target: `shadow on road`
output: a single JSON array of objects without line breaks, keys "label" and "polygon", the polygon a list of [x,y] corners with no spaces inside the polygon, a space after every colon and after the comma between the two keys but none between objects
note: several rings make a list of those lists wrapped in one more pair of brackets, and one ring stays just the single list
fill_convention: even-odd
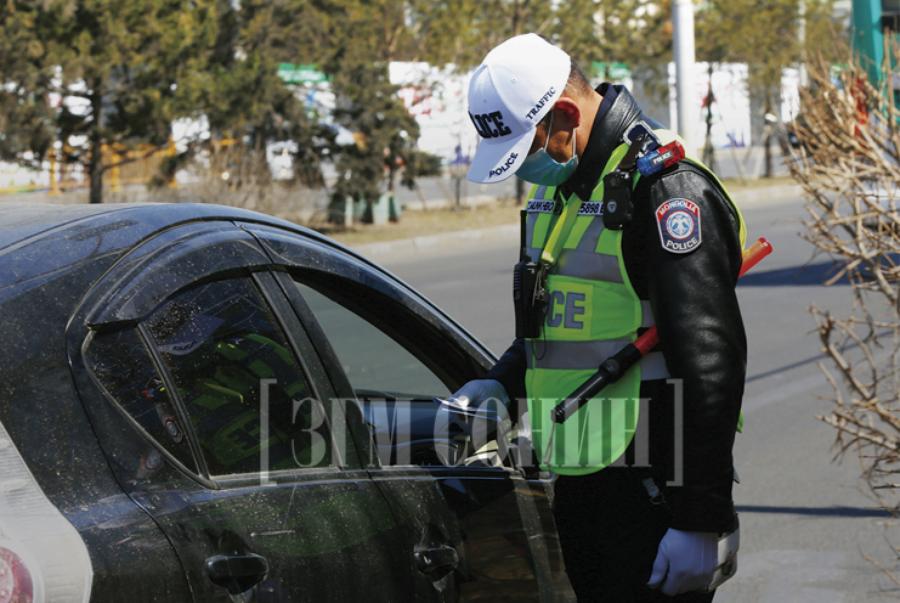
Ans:
[{"label": "shadow on road", "polygon": [[764,505],[736,505],[736,510],[741,513],[755,513],[812,516],[833,517],[856,517],[860,518],[879,517],[890,517],[890,513],[882,509],[841,506],[819,507],[778,506]]},{"label": "shadow on road", "polygon": [[[799,367],[828,358],[828,354],[824,353],[820,353],[789,364],[747,377],[745,381],[747,383],[766,378],[781,373],[792,370]],[[859,347],[859,343],[855,341],[851,341],[839,347],[842,352]],[[875,338],[882,338],[894,332],[890,329],[885,329],[875,334]]]},{"label": "shadow on road", "polygon": [[[738,286],[747,287],[797,286],[821,286],[840,271],[840,264],[833,261],[824,262],[749,273],[739,281]],[[834,285],[847,285],[851,282],[843,275]]]}]

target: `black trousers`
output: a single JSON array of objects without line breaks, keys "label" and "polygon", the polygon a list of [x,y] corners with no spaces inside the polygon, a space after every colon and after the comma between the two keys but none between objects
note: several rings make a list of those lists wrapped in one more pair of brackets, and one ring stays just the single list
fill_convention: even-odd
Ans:
[{"label": "black trousers", "polygon": [[706,603],[712,601],[714,593],[691,593],[671,598],[646,587],[659,544],[669,524],[669,513],[666,504],[652,501],[641,479],[648,477],[646,472],[622,468],[609,468],[583,477],[558,476],[555,484],[554,513],[568,576],[580,602],[627,603],[677,602],[682,603]]}]

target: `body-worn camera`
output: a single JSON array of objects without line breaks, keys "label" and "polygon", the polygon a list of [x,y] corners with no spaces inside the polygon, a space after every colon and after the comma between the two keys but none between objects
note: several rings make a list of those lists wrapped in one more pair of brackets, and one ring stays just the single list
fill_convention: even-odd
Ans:
[{"label": "body-worn camera", "polygon": [[513,296],[515,315],[515,338],[536,338],[540,336],[541,325],[546,313],[548,296],[546,290],[546,268],[540,260],[536,261],[528,256],[526,245],[527,211],[523,209],[520,213],[520,261],[514,266],[513,283]]},{"label": "body-worn camera", "polygon": [[615,170],[604,177],[605,197],[602,212],[605,227],[614,230],[621,230],[633,219],[633,206],[631,185],[632,181],[631,174],[619,170]]},{"label": "body-worn camera", "polygon": [[514,266],[513,292],[515,315],[516,338],[536,338],[540,336],[541,325],[546,313],[547,299],[545,284],[546,271],[540,262],[535,262],[524,257]]}]

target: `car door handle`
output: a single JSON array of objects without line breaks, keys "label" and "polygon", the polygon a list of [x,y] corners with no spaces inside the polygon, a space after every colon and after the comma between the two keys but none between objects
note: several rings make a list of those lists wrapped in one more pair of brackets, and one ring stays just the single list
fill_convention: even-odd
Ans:
[{"label": "car door handle", "polygon": [[263,580],[268,572],[268,562],[264,557],[251,553],[240,555],[216,555],[206,559],[205,566],[207,575],[213,583],[224,588],[232,595],[236,595],[248,590]]},{"label": "car door handle", "polygon": [[459,562],[459,555],[455,548],[449,545],[439,545],[434,547],[426,547],[416,548],[414,552],[414,557],[418,570],[436,580],[440,579],[458,566]]}]

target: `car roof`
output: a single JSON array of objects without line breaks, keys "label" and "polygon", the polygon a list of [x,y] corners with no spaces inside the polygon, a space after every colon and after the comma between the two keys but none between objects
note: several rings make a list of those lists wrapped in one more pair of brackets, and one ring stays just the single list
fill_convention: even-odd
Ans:
[{"label": "car roof", "polygon": [[0,203],[0,252],[11,246],[26,240],[32,240],[77,227],[97,226],[119,220],[123,216],[136,223],[143,222],[142,218],[152,218],[163,227],[189,221],[217,219],[250,221],[283,227],[333,245],[339,246],[326,237],[312,230],[275,217],[243,209],[213,204],[193,203],[149,203],[95,204]]},{"label": "car roof", "polygon": [[[383,268],[353,250],[314,230],[277,217],[245,209],[209,203],[120,203],[98,204],[0,203],[0,263],[4,261],[4,256],[26,242],[31,243],[46,238],[64,238],[75,230],[101,232],[106,227],[114,227],[123,253],[148,236],[148,223],[153,225],[149,231],[159,231],[175,225],[194,221],[233,220],[267,225],[288,230],[349,255],[380,272],[386,272]],[[81,258],[62,255],[53,258],[57,268],[64,268],[67,263],[74,263]]]},{"label": "car roof", "polygon": [[244,209],[205,203],[161,203],[89,204],[0,203],[0,299],[8,288],[27,282],[38,283],[45,275],[65,272],[68,268],[98,259],[113,261],[153,234],[177,225],[193,222],[222,220],[254,223],[287,230],[299,236],[347,254],[376,271],[386,273],[381,267],[331,239],[313,230],[276,217]]},{"label": "car roof", "polygon": [[2,203],[0,207],[0,249],[61,225],[67,222],[83,219],[90,216],[111,211],[104,205],[59,205],[40,203]]}]

